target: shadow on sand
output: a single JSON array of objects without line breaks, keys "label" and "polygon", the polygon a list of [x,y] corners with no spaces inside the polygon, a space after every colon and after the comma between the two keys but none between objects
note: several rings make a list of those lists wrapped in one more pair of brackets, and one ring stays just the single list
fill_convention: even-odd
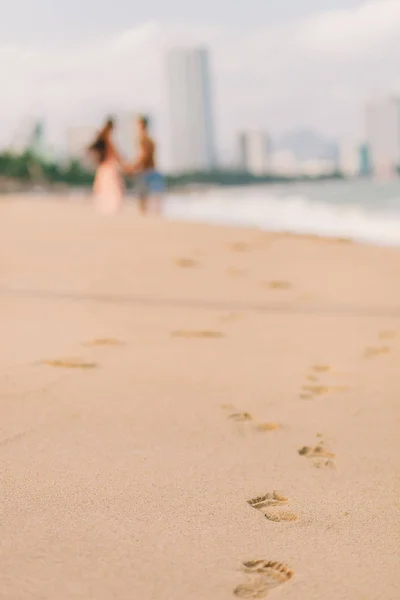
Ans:
[{"label": "shadow on sand", "polygon": [[138,306],[148,308],[186,308],[219,311],[237,311],[262,313],[301,314],[316,316],[388,318],[400,318],[400,307],[374,306],[367,307],[354,305],[328,304],[311,304],[295,305],[288,303],[265,302],[257,303],[242,301],[227,301],[211,299],[202,299],[180,298],[134,294],[87,293],[78,291],[35,289],[16,289],[0,286],[0,297],[23,298],[30,300],[47,300],[83,302]]}]

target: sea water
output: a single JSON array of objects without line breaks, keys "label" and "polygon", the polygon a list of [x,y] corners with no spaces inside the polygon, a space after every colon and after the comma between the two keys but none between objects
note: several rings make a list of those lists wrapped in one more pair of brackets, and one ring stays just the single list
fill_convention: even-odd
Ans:
[{"label": "sea water", "polygon": [[330,181],[302,184],[269,185],[234,188],[216,188],[188,193],[170,194],[166,199],[164,213],[168,219],[256,228],[267,231],[280,231],[343,238],[379,245],[400,245],[400,180],[384,181],[360,180],[362,181]]}]

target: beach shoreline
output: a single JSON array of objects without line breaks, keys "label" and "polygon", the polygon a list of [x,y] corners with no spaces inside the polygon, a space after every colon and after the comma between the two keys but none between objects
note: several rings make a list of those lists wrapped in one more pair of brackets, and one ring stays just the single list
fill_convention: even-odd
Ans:
[{"label": "beach shoreline", "polygon": [[349,243],[334,239],[139,218],[131,205],[111,219],[95,214],[88,204],[43,201],[0,202],[0,424],[0,458],[2,466],[0,599],[103,600],[137,598],[148,600],[275,597],[287,600],[397,600],[400,581],[397,571],[399,541],[399,465],[400,249]]},{"label": "beach shoreline", "polygon": [[[374,184],[363,181],[344,181],[335,184],[285,185],[218,188],[177,193],[169,189],[162,202],[163,218],[173,222],[196,223],[248,230],[257,230],[280,235],[285,232],[295,235],[315,236],[326,239],[350,240],[357,243],[396,248],[400,247],[400,223],[398,205],[400,188],[398,183]],[[34,194],[0,196],[0,202],[18,203],[22,201],[78,203],[92,207],[93,199],[90,189],[69,189],[64,193],[45,194],[38,189]],[[129,216],[137,203],[134,193],[127,193],[121,214]]]}]

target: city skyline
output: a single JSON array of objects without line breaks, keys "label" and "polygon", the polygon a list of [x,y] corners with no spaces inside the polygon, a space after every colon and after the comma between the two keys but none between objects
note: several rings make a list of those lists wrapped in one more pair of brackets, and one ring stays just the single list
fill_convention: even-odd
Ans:
[{"label": "city skyline", "polygon": [[263,175],[267,173],[269,168],[269,162],[271,150],[270,138],[264,130],[252,130],[244,131],[239,133],[239,168],[254,175]]},{"label": "city skyline", "polygon": [[[229,168],[257,176],[273,174],[286,176],[317,175],[328,175],[337,171],[348,177],[374,175],[380,178],[397,175],[400,167],[400,97],[390,95],[378,100],[367,102],[364,108],[365,126],[365,136],[358,138],[348,136],[334,142],[313,131],[291,131],[280,140],[273,139],[266,131],[254,128],[237,133],[237,159]],[[214,125],[212,106],[212,84],[208,49],[196,48],[175,48],[168,53],[165,64],[172,111],[169,116],[173,163],[169,172],[173,174],[204,172],[224,168],[223,161],[219,161],[215,151]],[[48,160],[52,158],[45,134],[45,124],[43,119],[26,120],[25,127],[18,129],[9,147],[12,152],[21,152],[28,149]],[[114,140],[120,154],[126,160],[135,156],[137,149],[137,119],[144,112],[116,110],[111,115],[115,123]],[[86,148],[98,129],[86,124],[70,127],[66,132],[67,158],[86,162]],[[147,113],[148,122],[152,124],[153,120]]]},{"label": "city skyline", "polygon": [[169,46],[190,43],[209,47],[213,57],[215,90],[215,108],[219,154],[230,164],[234,159],[233,149],[238,131],[253,128],[268,130],[275,137],[293,129],[306,128],[317,130],[337,139],[349,134],[358,136],[362,134],[362,109],[367,98],[399,89],[400,79],[397,68],[400,58],[400,3],[392,0],[371,1],[339,11],[324,11],[276,23],[260,22],[259,26],[244,30],[230,26],[222,27],[210,19],[209,24],[150,22],[114,33],[65,46],[43,38],[42,47],[32,47],[30,43],[0,44],[0,64],[4,72],[3,112],[0,116],[0,145],[7,144],[25,114],[43,115],[51,133],[50,144],[60,147],[63,143],[65,129],[77,122],[99,123],[117,105],[123,110],[144,106],[152,114],[157,114],[157,135],[160,145],[160,162],[167,167],[169,158],[166,150],[168,137],[162,64],[165,51]]},{"label": "city skyline", "polygon": [[173,48],[167,53],[166,60],[169,146],[171,161],[170,170],[177,173],[191,171],[201,171],[212,170],[217,164],[214,123],[213,104],[213,85],[210,64],[209,53],[206,48]]},{"label": "city skyline", "polygon": [[[371,109],[378,110],[378,118],[372,121],[374,128],[368,132],[378,134],[377,140],[367,134],[364,138],[347,137],[335,142],[314,131],[302,130],[289,132],[279,140],[274,139],[264,131],[255,129],[239,132],[237,137],[236,160],[229,166],[218,165],[217,159],[213,156],[214,163],[193,164],[189,162],[168,172],[172,174],[202,172],[215,169],[245,172],[254,176],[279,175],[290,177],[328,175],[337,171],[348,177],[373,175],[384,177],[395,175],[400,167],[400,102],[398,98],[388,97],[375,104],[367,103],[364,109],[367,124]],[[47,142],[44,121],[31,119],[25,122],[25,126],[17,131],[9,150],[16,153],[22,153],[27,150],[32,151],[46,160],[77,160],[87,165],[87,147],[100,128],[85,124],[75,125],[65,131],[67,152],[61,157],[51,152]],[[114,141],[122,157],[128,159],[137,153],[137,120],[140,113],[133,111],[122,113],[116,111],[112,115],[115,124]],[[382,112],[386,120],[386,127],[382,127],[381,118]],[[147,114],[151,132],[153,119]],[[203,134],[207,127],[199,127],[199,133]],[[189,153],[194,148],[189,146],[184,148]],[[204,135],[200,135],[199,142],[204,141]],[[185,132],[185,119],[182,123]]]},{"label": "city skyline", "polygon": [[366,140],[370,153],[371,162],[375,173],[379,176],[389,176],[395,173],[400,164],[400,102],[399,98],[393,97],[388,97],[368,104],[366,108]]}]

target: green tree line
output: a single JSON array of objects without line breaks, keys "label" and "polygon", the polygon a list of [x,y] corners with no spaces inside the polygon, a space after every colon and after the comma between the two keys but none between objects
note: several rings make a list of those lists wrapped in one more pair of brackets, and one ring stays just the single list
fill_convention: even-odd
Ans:
[{"label": "green tree line", "polygon": [[[74,160],[64,163],[44,161],[37,157],[30,150],[18,155],[7,152],[0,154],[0,178],[28,183],[53,184],[61,183],[72,186],[89,186],[93,183],[94,173],[79,162]],[[172,175],[166,176],[166,183],[168,188],[183,187],[197,185],[215,185],[238,186],[267,183],[273,183],[293,181],[294,179],[271,174],[260,176],[256,176],[240,170],[215,170],[207,172],[193,172],[180,175]],[[298,180],[341,178],[341,174],[337,171],[327,176],[313,178],[305,177],[295,179]],[[132,182],[128,177],[128,184]]]},{"label": "green tree line", "polygon": [[74,185],[90,185],[93,180],[93,173],[86,169],[77,161],[70,161],[65,164],[41,160],[30,151],[18,155],[7,152],[0,154],[0,177],[7,178],[24,182],[45,183],[64,183]]}]

